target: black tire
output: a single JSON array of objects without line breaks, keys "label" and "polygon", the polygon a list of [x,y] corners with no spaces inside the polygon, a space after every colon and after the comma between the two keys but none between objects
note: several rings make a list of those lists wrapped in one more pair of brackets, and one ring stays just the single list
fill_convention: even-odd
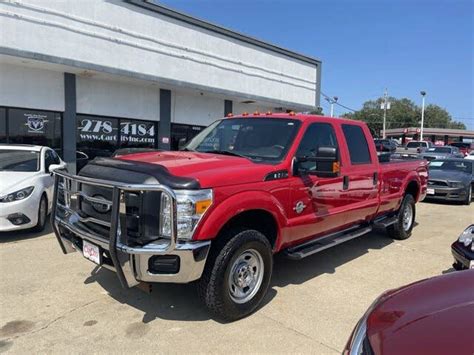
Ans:
[{"label": "black tire", "polygon": [[[411,235],[415,220],[416,214],[415,201],[412,195],[406,194],[403,199],[400,208],[398,212],[398,218],[396,223],[391,225],[387,227],[387,233],[391,238],[399,240],[403,240],[409,238]],[[405,219],[406,216],[405,213],[409,209],[411,209],[412,214],[411,220],[408,224]]]},{"label": "black tire", "polygon": [[465,205],[470,205],[472,200],[472,192],[473,188],[470,186],[469,185],[467,192],[466,200],[464,202]]},{"label": "black tire", "polygon": [[48,208],[47,199],[45,195],[43,194],[40,200],[40,202],[38,208],[38,217],[37,224],[31,230],[35,232],[39,232],[43,231],[46,225],[47,221]]},{"label": "black tire", "polygon": [[[261,233],[255,230],[231,229],[226,233],[219,236],[215,241],[212,247],[202,276],[198,283],[198,292],[201,299],[207,308],[218,318],[227,321],[233,321],[244,317],[252,313],[259,305],[267,292],[270,282],[273,265],[273,258],[271,246],[267,238]],[[255,286],[253,289],[253,296],[247,300],[243,299],[239,302],[234,299],[231,293],[236,290],[230,282],[236,278],[230,278],[231,273],[235,270],[242,270],[242,268],[237,268],[234,264],[238,262],[242,256],[246,256],[250,252],[255,252],[261,256],[260,260],[264,264],[257,272],[264,272],[259,287]],[[234,276],[241,275],[237,272],[233,272]],[[251,269],[255,275],[256,267]]]}]

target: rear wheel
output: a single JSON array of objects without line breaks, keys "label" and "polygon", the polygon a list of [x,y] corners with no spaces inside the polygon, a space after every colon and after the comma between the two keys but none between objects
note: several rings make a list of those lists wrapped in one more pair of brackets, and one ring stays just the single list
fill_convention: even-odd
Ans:
[{"label": "rear wheel", "polygon": [[390,237],[395,239],[402,240],[409,238],[411,235],[414,224],[416,212],[415,205],[415,201],[412,195],[408,194],[403,198],[398,214],[397,222],[387,227],[387,231]]},{"label": "rear wheel", "polygon": [[250,314],[259,306],[267,291],[270,282],[273,264],[272,250],[269,242],[263,234],[254,230],[234,229],[216,239],[215,244],[211,250],[202,276],[198,283],[198,291],[201,299],[208,309],[219,318],[230,321],[242,318]]},{"label": "rear wheel", "polygon": [[47,200],[45,196],[46,195],[42,195],[38,208],[38,217],[36,226],[35,226],[31,229],[36,232],[40,232],[44,230],[46,224],[48,211]]}]

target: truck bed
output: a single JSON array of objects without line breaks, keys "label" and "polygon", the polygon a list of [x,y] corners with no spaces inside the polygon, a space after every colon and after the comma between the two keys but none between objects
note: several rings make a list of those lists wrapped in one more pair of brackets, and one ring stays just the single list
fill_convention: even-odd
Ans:
[{"label": "truck bed", "polygon": [[380,203],[379,215],[394,210],[398,209],[400,202],[407,187],[405,184],[415,180],[420,186],[416,200],[419,201],[425,197],[428,177],[428,162],[423,159],[415,159],[411,158],[403,159],[397,158],[391,159],[379,163],[380,174]]}]

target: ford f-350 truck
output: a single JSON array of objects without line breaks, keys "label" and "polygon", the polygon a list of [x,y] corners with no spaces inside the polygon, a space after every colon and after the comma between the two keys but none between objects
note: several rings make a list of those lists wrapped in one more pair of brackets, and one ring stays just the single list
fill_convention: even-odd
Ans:
[{"label": "ford f-350 truck", "polygon": [[186,283],[197,281],[198,293],[209,310],[219,317],[228,320],[236,320],[253,312],[261,302],[269,286],[273,267],[273,254],[282,253],[293,259],[300,259],[370,232],[375,226],[384,227],[393,239],[406,239],[411,235],[415,219],[415,203],[425,198],[428,177],[427,162],[423,160],[400,160],[380,162],[368,126],[358,121],[300,114],[256,114],[233,116],[217,120],[189,142],[182,151],[143,152],[108,158],[97,158],[84,167],[77,176],[56,171],[52,219],[53,229],[64,253],[78,251],[94,263],[115,271],[122,285],[127,288],[143,283]]}]

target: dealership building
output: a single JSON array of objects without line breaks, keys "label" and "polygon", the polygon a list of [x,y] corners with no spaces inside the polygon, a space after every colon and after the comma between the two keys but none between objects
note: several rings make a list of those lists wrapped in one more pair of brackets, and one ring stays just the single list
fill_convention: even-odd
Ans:
[{"label": "dealership building", "polygon": [[47,145],[59,151],[74,172],[77,162],[100,156],[107,156],[117,149],[131,147],[177,149],[178,143],[189,139],[213,121],[230,113],[261,112],[309,111],[319,106],[321,79],[321,62],[317,60],[180,13],[147,0],[118,1],[114,0],[80,1],[20,0],[0,2],[0,143],[18,143]]}]

